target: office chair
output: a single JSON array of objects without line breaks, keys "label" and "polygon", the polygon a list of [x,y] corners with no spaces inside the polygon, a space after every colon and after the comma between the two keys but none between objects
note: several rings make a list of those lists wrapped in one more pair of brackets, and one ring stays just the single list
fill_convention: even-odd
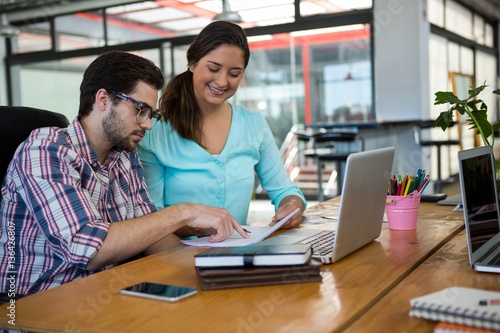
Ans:
[{"label": "office chair", "polygon": [[352,153],[364,150],[364,139],[360,136],[357,128],[353,129],[352,128],[342,129],[332,130],[322,130],[316,133],[311,137],[314,142],[314,148],[305,152],[304,156],[315,158],[317,164],[318,194],[318,201],[324,201],[323,181],[322,177],[323,171],[323,165],[328,162],[335,162],[337,190],[337,195],[341,195],[342,191],[343,178],[345,169],[343,170],[348,157]]},{"label": "office chair", "polygon": [[[2,184],[9,164],[17,148],[28,136],[36,128],[53,126],[62,127],[67,127],[69,123],[68,119],[64,115],[54,112],[46,110],[29,107],[13,106],[0,106],[0,133],[2,133],[3,139],[0,145],[0,181]],[[2,197],[0,192],[0,202]]]},{"label": "office chair", "polygon": [[[2,133],[3,139],[0,145],[0,179],[2,183],[11,160],[18,146],[28,137],[32,130],[42,127],[54,126],[61,127],[67,127],[69,122],[65,115],[50,111],[28,107],[12,106],[0,106],[0,133]],[[8,294],[0,293],[0,304],[10,301]],[[23,295],[16,295],[16,298],[21,298]],[[2,198],[0,191],[0,202]]]}]

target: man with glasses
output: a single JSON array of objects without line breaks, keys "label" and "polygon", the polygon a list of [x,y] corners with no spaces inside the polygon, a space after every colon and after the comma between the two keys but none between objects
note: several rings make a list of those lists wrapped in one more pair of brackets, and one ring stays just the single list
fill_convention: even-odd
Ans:
[{"label": "man with glasses", "polygon": [[187,229],[211,234],[211,240],[217,242],[229,237],[235,230],[244,237],[248,237],[238,223],[223,209],[188,203],[157,211],[147,191],[142,169],[135,147],[160,116],[157,110],[158,91],[164,84],[162,73],[151,61],[129,53],[118,51],[108,51],[94,60],[86,70],[80,88],[80,103],[78,115],[67,128],[43,128],[35,130],[19,147],[9,166],[2,188],[0,232],[0,293],[8,293],[14,285],[16,296],[35,293],[105,269],[141,254],[149,254],[177,245],[179,240],[172,233]]}]

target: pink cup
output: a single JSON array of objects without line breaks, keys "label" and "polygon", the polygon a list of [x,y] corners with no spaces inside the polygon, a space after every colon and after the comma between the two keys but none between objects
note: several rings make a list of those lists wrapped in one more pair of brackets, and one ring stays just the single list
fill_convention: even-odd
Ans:
[{"label": "pink cup", "polygon": [[420,199],[420,194],[415,190],[410,195],[404,196],[393,196],[389,195],[387,196],[386,211],[389,225],[389,229],[396,230],[412,230],[416,229]]}]

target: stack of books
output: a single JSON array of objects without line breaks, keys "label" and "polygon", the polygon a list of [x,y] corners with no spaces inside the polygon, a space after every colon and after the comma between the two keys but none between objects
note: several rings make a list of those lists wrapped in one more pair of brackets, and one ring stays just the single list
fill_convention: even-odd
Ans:
[{"label": "stack of books", "polygon": [[323,280],[320,273],[321,262],[311,259],[312,251],[310,245],[297,244],[295,245],[256,245],[237,247],[211,248],[195,255],[195,266],[200,285],[203,290],[208,290],[277,284],[312,282]]}]

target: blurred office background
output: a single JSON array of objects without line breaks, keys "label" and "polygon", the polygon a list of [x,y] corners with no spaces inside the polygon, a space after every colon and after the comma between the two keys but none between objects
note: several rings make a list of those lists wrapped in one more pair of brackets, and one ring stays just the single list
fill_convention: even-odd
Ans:
[{"label": "blurred office background", "polygon": [[[434,105],[434,92],[441,90],[455,90],[460,96],[465,88],[487,82],[489,92],[498,87],[498,23],[500,16],[500,1],[496,0],[398,0],[167,0],[145,1],[120,0],[83,1],[75,0],[0,0],[0,55],[4,61],[0,67],[0,105],[33,106],[63,113],[70,119],[76,116],[79,97],[79,86],[84,70],[97,55],[108,49],[120,49],[136,53],[152,60],[161,67],[167,79],[186,69],[185,53],[190,43],[199,31],[215,18],[237,22],[247,31],[251,50],[251,59],[240,88],[232,101],[264,114],[282,151],[287,169],[294,180],[300,183],[299,170],[315,174],[315,161],[300,162],[299,143],[290,130],[300,128],[321,128],[322,124],[350,124],[364,137],[366,150],[395,144],[397,153],[393,172],[412,172],[421,167],[437,172],[436,151],[415,144],[412,130],[416,122],[423,119],[434,119],[445,107]],[[445,137],[460,138],[462,146],[443,149],[443,178],[457,174],[456,150],[475,146],[474,136],[466,127],[458,127],[445,133],[434,128],[428,136],[438,139]],[[489,118],[498,120],[498,100],[487,92],[482,98],[489,104]],[[317,189],[305,181],[299,184],[314,199]],[[336,186],[330,186],[325,195],[336,195]]]}]

